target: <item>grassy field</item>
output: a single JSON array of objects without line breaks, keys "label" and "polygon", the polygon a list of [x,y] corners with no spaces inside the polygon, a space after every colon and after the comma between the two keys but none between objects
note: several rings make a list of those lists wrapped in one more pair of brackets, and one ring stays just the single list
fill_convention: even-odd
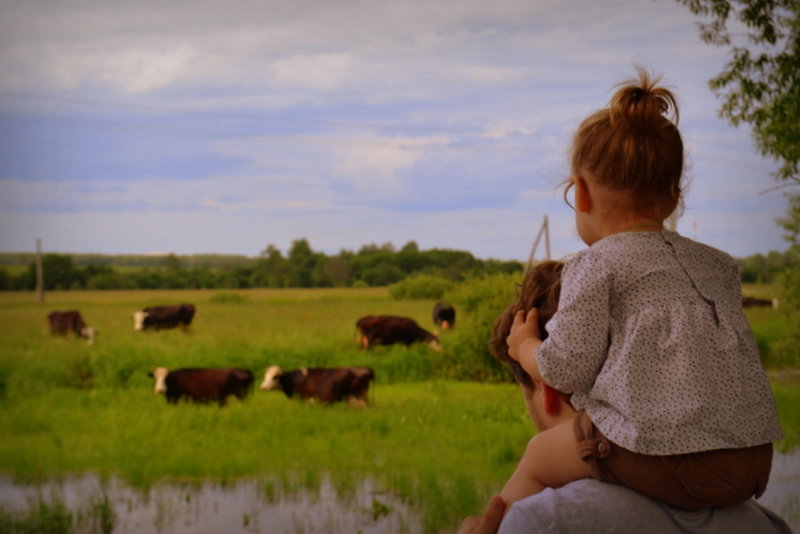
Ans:
[{"label": "grassy field", "polygon": [[[442,333],[443,354],[421,347],[360,350],[354,340],[356,318],[371,312],[408,315],[430,329],[432,301],[392,301],[384,288],[354,289],[210,291],[51,292],[42,305],[29,293],[0,293],[0,472],[25,482],[84,472],[118,476],[142,488],[165,481],[230,480],[253,476],[282,491],[314,487],[327,475],[340,492],[350,492],[364,476],[378,481],[384,489],[419,508],[427,533],[451,529],[466,515],[475,513],[510,473],[533,430],[515,385],[508,383],[491,384],[445,380],[436,374],[441,362],[458,356],[450,353],[459,330]],[[289,402],[281,393],[257,391],[243,402],[231,401],[227,407],[168,404],[154,393],[147,372],[151,366],[240,366],[252,369],[259,379],[271,363],[287,368],[320,365],[371,365],[377,373],[368,408]],[[191,331],[133,332],[131,312],[149,304],[194,302],[199,308]],[[784,371],[771,377],[787,439],[778,446],[785,451],[800,442],[800,378]],[[101,333],[92,347],[77,339],[50,338],[44,331],[44,316],[53,309],[80,309],[85,319]],[[751,318],[756,332],[793,328],[777,310],[758,310]]]}]

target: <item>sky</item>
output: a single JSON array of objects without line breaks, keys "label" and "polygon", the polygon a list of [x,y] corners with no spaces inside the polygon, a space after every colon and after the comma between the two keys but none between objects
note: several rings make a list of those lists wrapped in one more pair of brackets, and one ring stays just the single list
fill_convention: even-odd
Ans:
[{"label": "sky", "polygon": [[[676,0],[431,0],[141,1],[133,2],[0,0],[0,252],[34,251],[37,237],[46,252],[124,254],[241,254],[255,257],[272,244],[287,254],[293,240],[306,238],[314,251],[332,254],[370,244],[402,246],[413,239],[421,249],[464,249],[483,259],[526,260],[546,216],[552,258],[562,258],[584,248],[558,185],[568,174],[567,158],[571,137],[583,117],[608,104],[614,85],[633,76],[636,63],[646,67],[677,95],[688,166],[684,213],[677,231],[739,257],[788,248],[774,219],[785,214],[786,202],[771,176],[778,164],[758,154],[746,124],[735,128],[717,114],[720,103],[707,84],[727,63],[728,51],[701,42],[695,16]],[[543,238],[534,255],[539,260],[546,255]]]}]

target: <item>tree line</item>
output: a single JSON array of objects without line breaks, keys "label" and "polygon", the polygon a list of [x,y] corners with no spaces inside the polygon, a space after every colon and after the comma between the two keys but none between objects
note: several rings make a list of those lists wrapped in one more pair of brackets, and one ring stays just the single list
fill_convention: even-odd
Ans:
[{"label": "tree line", "polygon": [[[99,255],[43,254],[42,262],[46,290],[113,289],[181,289],[327,287],[387,286],[403,280],[409,276],[424,274],[451,281],[460,281],[471,276],[488,274],[522,272],[522,262],[478,259],[466,251],[443,249],[420,250],[415,241],[410,241],[398,250],[391,243],[363,245],[358,251],[343,250],[333,256],[314,251],[306,238],[294,240],[286,256],[275,245],[269,245],[256,257],[216,255],[199,255],[181,256],[170,254],[160,256],[142,255],[109,256]],[[15,275],[9,267],[0,267],[0,290],[33,290],[37,286],[34,254],[0,254],[0,264],[28,266]]]},{"label": "tree line", "polygon": [[[465,251],[442,249],[420,250],[413,240],[397,250],[391,243],[363,245],[358,251],[343,250],[335,255],[327,255],[313,250],[306,239],[296,239],[285,256],[275,245],[268,245],[257,258],[240,255],[157,255],[44,254],[42,260],[46,290],[108,289],[157,289],[331,287],[387,286],[401,281],[412,275],[426,275],[454,282],[485,274],[522,272],[524,265],[516,261],[482,260]],[[800,252],[796,246],[784,252],[773,251],[738,259],[742,283],[772,283],[777,281],[783,272],[800,264]],[[36,285],[35,256],[31,253],[0,253],[0,282],[0,290],[34,290]],[[22,266],[15,275],[9,266]]]}]

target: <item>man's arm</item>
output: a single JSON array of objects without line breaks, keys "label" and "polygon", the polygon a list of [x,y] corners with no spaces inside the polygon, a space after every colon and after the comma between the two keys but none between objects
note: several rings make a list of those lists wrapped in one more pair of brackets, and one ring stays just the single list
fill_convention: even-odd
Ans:
[{"label": "man's arm", "polygon": [[506,504],[500,496],[495,495],[490,500],[482,516],[471,516],[464,519],[456,534],[496,534],[506,508]]}]

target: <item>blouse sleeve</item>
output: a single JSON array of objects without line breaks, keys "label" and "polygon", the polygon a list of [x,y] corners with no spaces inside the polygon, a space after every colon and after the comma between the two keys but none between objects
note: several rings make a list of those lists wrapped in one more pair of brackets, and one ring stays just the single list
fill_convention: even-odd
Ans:
[{"label": "blouse sleeve", "polygon": [[568,393],[587,390],[591,388],[606,358],[609,341],[609,319],[611,280],[610,271],[603,265],[602,260],[589,254],[579,254],[567,263],[562,274],[562,291],[557,312],[547,324],[548,337],[537,351],[537,362],[543,380],[556,389]]}]

